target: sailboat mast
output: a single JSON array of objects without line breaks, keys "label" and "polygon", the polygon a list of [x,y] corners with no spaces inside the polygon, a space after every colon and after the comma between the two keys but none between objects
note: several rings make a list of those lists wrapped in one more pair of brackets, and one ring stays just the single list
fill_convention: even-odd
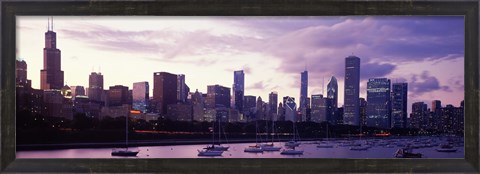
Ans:
[{"label": "sailboat mast", "polygon": [[126,116],[126,147],[128,150],[128,116]]}]

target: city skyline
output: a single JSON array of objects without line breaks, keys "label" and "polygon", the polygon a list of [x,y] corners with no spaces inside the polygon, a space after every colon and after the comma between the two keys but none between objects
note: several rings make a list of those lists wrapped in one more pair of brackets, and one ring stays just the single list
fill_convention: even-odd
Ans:
[{"label": "city skyline", "polygon": [[[271,91],[278,91],[279,97],[288,96],[299,98],[300,82],[299,74],[305,66],[301,58],[307,63],[310,74],[308,94],[325,94],[321,78],[334,76],[339,80],[338,103],[339,107],[343,106],[344,58],[351,52],[361,59],[360,97],[366,98],[366,80],[370,78],[383,77],[391,79],[393,83],[398,82],[409,82],[409,107],[413,102],[422,101],[429,104],[432,99],[442,100],[442,104],[451,104],[458,106],[463,97],[463,31],[456,28],[449,32],[439,29],[447,23],[463,29],[463,17],[303,17],[256,17],[252,18],[240,17],[205,17],[189,18],[173,17],[165,18],[126,18],[132,23],[139,23],[151,20],[165,20],[172,25],[156,32],[147,26],[137,28],[120,25],[121,29],[112,27],[121,19],[112,17],[55,17],[55,26],[54,30],[57,34],[57,46],[62,52],[62,69],[65,74],[65,83],[70,86],[88,86],[88,76],[91,72],[88,65],[103,67],[101,72],[104,77],[104,90],[110,86],[121,85],[127,86],[131,89],[134,82],[145,81],[153,84],[152,73],[162,71],[177,74],[185,74],[185,80],[192,92],[196,89],[205,94],[207,86],[217,84],[228,87],[233,84],[232,71],[245,70],[245,95],[252,95],[266,99]],[[35,28],[31,27],[46,25],[47,17],[19,17],[17,26],[20,31],[17,44],[17,57],[28,62],[28,79],[32,79],[32,87],[39,88],[39,74],[42,64],[41,51],[36,45],[42,46],[46,28],[41,27]],[[402,55],[401,50],[390,50],[393,55],[383,50],[385,55],[369,52],[367,41],[358,40],[353,48],[334,49],[343,41],[307,40],[308,36],[324,37],[318,31],[347,34],[349,25],[367,27],[367,31],[377,30],[381,33],[392,30],[390,34],[406,35],[402,37],[392,37],[386,38],[370,36],[373,41],[370,46],[382,47],[375,39],[383,39],[387,43],[418,51],[405,53],[404,57],[391,58],[395,55]],[[147,39],[152,36],[164,36],[168,38],[167,33],[176,31],[177,36],[170,38],[175,43],[182,40],[187,41],[192,38],[204,42],[205,46],[195,49],[195,43],[182,44],[194,44],[175,53],[160,51],[154,54],[154,46],[161,45],[159,40]],[[292,42],[306,48],[291,45],[291,49],[276,49],[270,47],[263,52],[253,47],[261,46],[260,42],[267,40],[278,41],[271,45],[280,46],[288,40],[297,37],[305,40],[307,44]],[[208,23],[215,24],[229,20],[235,27],[223,26],[207,30],[192,26],[180,29],[174,23]],[[286,26],[271,33],[267,32],[270,27],[262,25],[263,20],[282,27],[281,21],[299,26]],[[117,63],[112,68],[111,63],[116,56],[128,66]],[[424,37],[408,37],[409,32],[423,33]],[[137,48],[130,53],[112,49],[127,48]],[[432,42],[435,48],[415,48]],[[83,26],[84,30],[76,30],[68,23]],[[415,26],[424,26],[413,31],[413,27],[400,27],[399,24]],[[88,43],[96,38],[84,37],[96,35],[98,43]],[[141,57],[145,53],[163,58]],[[317,42],[327,42],[324,46],[314,47]],[[162,62],[167,66],[144,65]],[[330,57],[321,53],[317,49],[335,55]],[[139,47],[142,39],[153,42],[144,43],[143,47]],[[128,36],[123,40],[112,36]],[[209,73],[204,73],[201,69],[213,70]],[[348,37],[342,36],[341,39],[349,42]],[[200,37],[201,31],[209,35]],[[236,62],[240,66],[234,66],[230,61]],[[244,46],[233,41],[245,42]],[[216,78],[200,78],[208,77],[214,74]],[[257,30],[252,35],[248,30]],[[225,48],[216,48],[226,43]],[[88,56],[97,53],[93,59]],[[117,56],[123,53],[130,56]],[[215,55],[210,59],[204,56]],[[188,53],[189,48],[196,51]],[[180,49],[181,44],[173,47]],[[210,43],[204,40],[215,40]],[[419,66],[426,68],[411,68]],[[272,77],[267,74],[278,75]],[[269,62],[264,59],[273,60]]]}]

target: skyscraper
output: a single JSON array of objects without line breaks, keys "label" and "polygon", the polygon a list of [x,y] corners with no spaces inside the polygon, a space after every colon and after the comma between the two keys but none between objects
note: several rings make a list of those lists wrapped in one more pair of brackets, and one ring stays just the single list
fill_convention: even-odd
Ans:
[{"label": "skyscraper", "polygon": [[20,60],[16,60],[16,84],[18,85],[25,86],[23,85],[29,86],[30,83],[28,79],[27,81],[27,64],[24,60],[18,61]]},{"label": "skyscraper", "polygon": [[295,98],[287,96],[285,97],[283,97],[283,101],[284,105],[283,109],[285,110],[285,115],[284,113],[285,119],[285,121],[288,121],[297,122],[297,107],[295,102]]},{"label": "skyscraper", "polygon": [[141,112],[146,113],[147,111],[147,106],[149,105],[148,100],[149,102],[149,86],[148,82],[138,82],[133,84],[132,97],[132,108],[136,110],[140,110]]},{"label": "skyscraper", "polygon": [[177,75],[166,72],[156,72],[152,75],[154,75],[153,89],[153,93],[154,111],[162,114],[166,114],[167,112],[167,106],[170,104],[175,104],[177,101],[177,83],[178,85]]},{"label": "skyscraper", "polygon": [[260,96],[257,98],[256,107],[256,120],[265,120],[265,111],[263,107],[264,102],[263,101],[261,97]]},{"label": "skyscraper", "polygon": [[248,118],[246,119],[250,120],[255,117],[254,113],[256,113],[256,98],[255,96],[245,95],[244,98],[243,103],[244,101],[243,107],[244,105],[244,115]]},{"label": "skyscraper", "polygon": [[230,88],[224,87],[225,86],[215,85],[211,85],[207,86],[207,92],[206,103],[206,108],[210,108],[215,109],[213,108],[221,107],[230,108],[230,98],[231,100],[230,92]]},{"label": "skyscraper", "polygon": [[48,30],[45,34],[45,48],[43,49],[44,65],[43,69],[41,71],[41,78],[40,76],[41,84],[41,90],[50,89],[62,89],[64,82],[64,73],[61,69],[61,52],[56,46],[56,34],[53,30],[53,18],[48,24]]},{"label": "skyscraper", "polygon": [[128,98],[129,92],[128,87],[120,85],[117,85],[109,87],[108,96],[109,106],[120,106],[124,104],[132,104],[128,102]]},{"label": "skyscraper", "polygon": [[332,76],[329,83],[328,82],[327,89],[327,98],[329,98],[333,100],[332,104],[334,108],[337,108],[338,106],[338,88],[337,79],[333,76]]},{"label": "skyscraper", "polygon": [[177,75],[177,99],[180,103],[181,102],[185,103],[187,98],[187,95],[189,91],[187,91],[187,87],[185,81],[185,76],[184,74],[181,74]]},{"label": "skyscraper", "polygon": [[390,116],[391,108],[390,101],[391,97],[390,80],[385,78],[371,78],[367,83],[367,107],[366,111],[367,115],[367,126],[387,129],[391,129],[391,114]]},{"label": "skyscraper", "polygon": [[323,95],[319,94],[317,95],[312,95],[311,98],[311,121],[319,123],[322,121],[321,118],[321,106],[322,102],[321,100],[323,99]]},{"label": "skyscraper", "polygon": [[308,71],[304,70],[306,71],[301,72],[301,80],[300,95],[300,99],[299,104],[300,104],[298,108],[302,113],[302,118],[306,118],[307,99],[308,95]]},{"label": "skyscraper", "polygon": [[353,125],[359,125],[359,95],[360,73],[360,58],[354,56],[350,56],[345,58],[345,74],[344,97],[344,108],[343,112],[344,112],[343,116],[344,124]]},{"label": "skyscraper", "polygon": [[87,91],[89,99],[95,101],[102,101],[102,95],[104,87],[104,82],[103,75],[100,73],[92,72],[89,76],[89,87]]},{"label": "skyscraper", "polygon": [[79,95],[84,96],[85,94],[85,90],[83,86],[71,86],[70,89],[71,87],[71,91],[72,99],[76,99],[74,98]]},{"label": "skyscraper", "polygon": [[239,71],[234,71],[234,75],[233,94],[233,107],[239,111],[241,113],[243,113],[243,108],[244,108],[243,104],[244,90],[244,74],[243,70],[237,70]]},{"label": "skyscraper", "polygon": [[410,116],[410,127],[413,128],[420,129],[424,129],[427,127],[426,120],[428,114],[427,111],[427,104],[426,104],[422,102],[416,102],[412,104],[412,110]]},{"label": "skyscraper", "polygon": [[392,88],[392,127],[397,128],[406,128],[407,116],[407,112],[408,84],[406,83],[393,83]]},{"label": "skyscraper", "polygon": [[269,119],[272,120],[276,119],[277,114],[278,110],[277,108],[278,104],[278,93],[276,92],[271,92],[269,95],[269,99],[268,103],[269,109]]}]

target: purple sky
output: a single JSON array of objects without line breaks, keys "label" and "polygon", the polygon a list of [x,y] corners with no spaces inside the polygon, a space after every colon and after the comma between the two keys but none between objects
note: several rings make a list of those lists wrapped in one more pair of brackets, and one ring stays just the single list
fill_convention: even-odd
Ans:
[{"label": "purple sky", "polygon": [[[192,91],[206,92],[206,85],[219,84],[231,88],[233,83],[233,71],[241,69],[245,71],[246,95],[261,96],[265,101],[271,91],[278,91],[279,97],[290,96],[298,98],[300,91],[300,72],[307,68],[309,72],[309,84],[308,95],[322,94],[322,80],[326,85],[333,74],[339,81],[339,105],[343,105],[344,58],[353,54],[361,58],[361,97],[366,97],[366,79],[374,77],[388,77],[394,82],[409,82],[409,111],[413,102],[422,101],[430,105],[432,100],[437,99],[442,100],[442,105],[451,104],[457,107],[464,96],[464,16],[423,16],[343,17],[132,17],[111,17],[85,16],[83,17],[54,17],[58,47],[62,52],[62,68],[65,72],[65,81],[69,86],[76,85],[88,86],[88,76],[92,70],[101,71],[104,75],[106,88],[119,84],[131,87],[134,82],[144,81],[153,82],[153,72],[164,71],[186,75],[186,81]],[[33,80],[33,87],[39,88],[39,73],[43,65],[44,32],[46,31],[47,17],[19,16],[17,20],[17,58],[28,62],[28,78]]]}]

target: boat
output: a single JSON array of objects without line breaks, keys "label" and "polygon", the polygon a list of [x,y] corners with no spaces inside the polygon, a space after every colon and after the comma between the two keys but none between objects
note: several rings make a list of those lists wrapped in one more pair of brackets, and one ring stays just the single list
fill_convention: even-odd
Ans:
[{"label": "boat", "polygon": [[134,151],[128,150],[128,148],[123,149],[119,149],[115,148],[116,149],[112,149],[111,155],[114,156],[138,156],[136,155],[140,152],[138,151]]},{"label": "boat", "polygon": [[335,146],[332,144],[330,144],[326,142],[320,142],[317,146],[317,148],[332,148]]},{"label": "boat", "polygon": [[285,143],[285,146],[292,148],[297,147],[300,145],[300,142],[297,142],[297,138],[296,138],[298,133],[296,129],[295,122],[293,122],[293,139]]},{"label": "boat", "polygon": [[412,152],[412,148],[408,147],[404,147],[406,148],[401,148],[397,150],[394,154],[394,157],[399,158],[422,158],[423,155],[420,153],[414,153]]},{"label": "boat", "polygon": [[[323,141],[319,143],[318,142],[317,148],[333,148],[333,144],[328,143],[328,142]],[[328,129],[329,125],[327,122],[326,131],[327,132],[326,134],[327,136],[326,138],[328,141],[329,137],[329,133]]]},{"label": "boat", "polygon": [[[276,151],[280,151],[281,149],[281,147],[276,147],[274,144],[275,129],[275,125],[273,119],[272,120],[272,126],[271,139],[271,143],[267,143],[261,144],[261,147],[263,151],[270,151],[268,152]],[[267,124],[267,128],[268,130],[268,126]],[[268,135],[267,138],[268,140]],[[268,122],[267,123],[268,125]]]},{"label": "boat", "polygon": [[253,153],[263,153],[264,150],[263,149],[260,145],[256,145],[254,146],[250,146],[244,149],[244,152]]},{"label": "boat", "polygon": [[262,148],[258,143],[258,128],[257,121],[255,121],[255,125],[256,131],[255,136],[256,134],[256,140],[255,142],[256,144],[252,146],[248,146],[248,147],[244,149],[244,152],[251,153],[263,153],[263,149]]},{"label": "boat", "polygon": [[126,126],[125,133],[126,131],[125,137],[126,135],[126,141],[125,148],[116,148],[112,149],[111,155],[114,156],[124,156],[122,157],[129,156],[137,156],[137,155],[139,152],[139,150],[129,150],[128,147],[128,115],[126,118]]},{"label": "boat", "polygon": [[215,143],[215,132],[214,127],[215,129],[214,122],[212,122],[212,126],[213,127],[209,128],[212,133],[212,144],[207,146],[208,147],[203,148],[203,149],[211,151],[228,151],[229,147],[230,146],[223,146],[220,144],[221,134],[220,127],[220,123],[219,121],[218,136],[218,143]]},{"label": "boat", "polygon": [[350,150],[357,150],[358,151],[367,150],[371,147],[364,145],[360,145],[362,146],[354,146],[350,147]]},{"label": "boat", "polygon": [[440,146],[440,147],[436,149],[436,151],[441,152],[455,152],[458,150],[451,145],[447,144],[444,144]]},{"label": "boat", "polygon": [[205,149],[207,150],[198,150],[198,156],[222,156],[222,155],[224,151],[211,150]]},{"label": "boat", "polygon": [[305,151],[301,150],[296,150],[295,147],[291,147],[293,148],[290,148],[282,150],[280,154],[285,155],[303,155],[303,152]]}]

